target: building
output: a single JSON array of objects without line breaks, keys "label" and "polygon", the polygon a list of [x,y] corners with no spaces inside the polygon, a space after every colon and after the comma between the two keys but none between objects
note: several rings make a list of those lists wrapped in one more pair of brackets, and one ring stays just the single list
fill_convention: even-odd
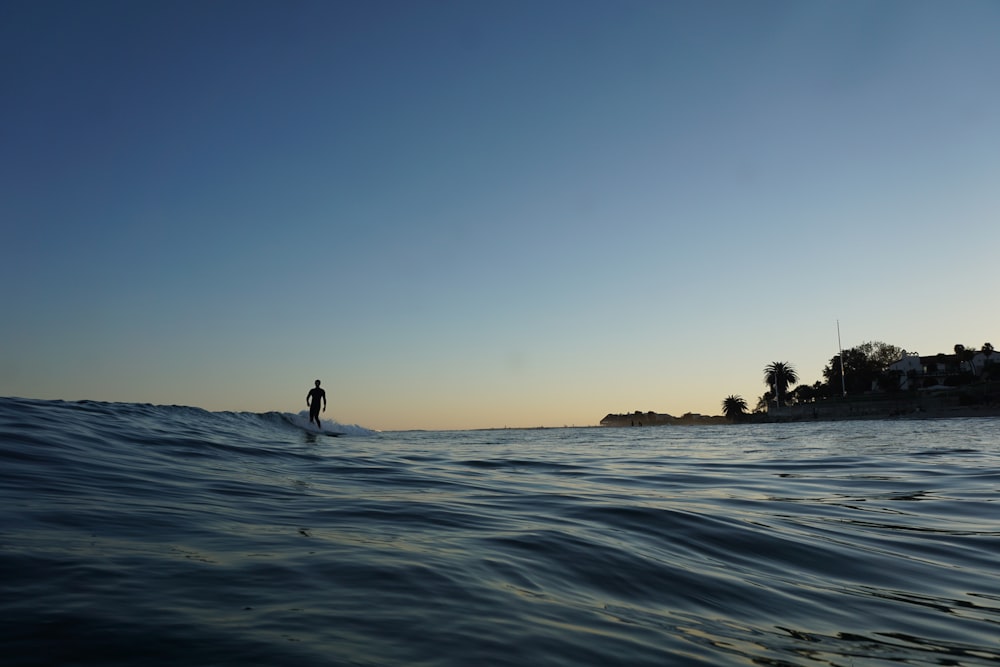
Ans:
[{"label": "building", "polygon": [[994,366],[1000,365],[1000,355],[994,360],[992,347],[975,352],[971,350],[961,353],[921,356],[917,353],[903,352],[902,358],[890,365],[887,370],[887,374],[897,377],[899,382],[898,388],[902,390],[917,389],[933,389],[937,387],[957,386],[978,378],[983,379],[990,374]]}]

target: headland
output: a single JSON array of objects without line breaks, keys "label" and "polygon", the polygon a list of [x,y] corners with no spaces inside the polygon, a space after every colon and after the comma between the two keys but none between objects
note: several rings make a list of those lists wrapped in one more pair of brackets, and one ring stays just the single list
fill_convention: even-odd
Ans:
[{"label": "headland", "polygon": [[995,383],[927,392],[917,391],[902,394],[871,394],[848,398],[835,398],[791,405],[769,406],[767,410],[745,414],[735,419],[719,415],[710,416],[692,413],[687,413],[679,417],[653,411],[606,415],[600,422],[601,427],[690,426],[747,423],[770,423],[886,419],[922,419],[1000,417],[1000,383]]}]

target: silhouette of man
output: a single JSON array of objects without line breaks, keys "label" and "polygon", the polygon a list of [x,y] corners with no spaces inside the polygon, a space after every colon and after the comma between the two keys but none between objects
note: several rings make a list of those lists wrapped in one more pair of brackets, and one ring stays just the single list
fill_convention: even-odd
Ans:
[{"label": "silhouette of man", "polygon": [[321,381],[317,379],[315,382],[315,387],[308,392],[306,402],[310,409],[310,425],[314,420],[317,428],[322,429],[319,416],[320,410],[320,400],[322,399],[324,413],[326,408],[326,398],[325,391],[320,388]]}]

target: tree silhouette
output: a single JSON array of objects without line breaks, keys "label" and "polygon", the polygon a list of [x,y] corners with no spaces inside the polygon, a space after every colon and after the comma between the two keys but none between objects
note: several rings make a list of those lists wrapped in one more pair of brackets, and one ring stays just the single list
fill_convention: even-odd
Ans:
[{"label": "tree silhouette", "polygon": [[994,351],[994,347],[991,343],[987,342],[982,347],[981,352],[986,357],[982,374],[984,380],[989,380],[992,374],[992,370],[995,363],[992,359]]},{"label": "tree silhouette", "polygon": [[797,374],[793,366],[787,362],[773,362],[764,368],[765,377],[764,381],[766,385],[774,387],[776,394],[777,405],[781,406],[781,395],[786,392],[789,385],[795,384],[798,380]]},{"label": "tree silhouette", "polygon": [[722,403],[723,410],[725,417],[733,421],[740,421],[745,417],[748,404],[741,396],[735,395],[729,395]]},{"label": "tree silhouette", "polygon": [[[830,395],[839,395],[843,387],[850,394],[864,393],[871,390],[874,383],[878,381],[881,375],[894,362],[903,357],[903,349],[880,341],[872,341],[844,350],[841,355],[834,356],[823,370],[823,375],[826,380]],[[844,377],[840,376],[843,368]]]}]

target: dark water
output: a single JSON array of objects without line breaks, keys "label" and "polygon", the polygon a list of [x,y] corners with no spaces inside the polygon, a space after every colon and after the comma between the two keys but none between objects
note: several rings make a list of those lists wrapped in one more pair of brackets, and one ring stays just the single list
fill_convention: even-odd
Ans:
[{"label": "dark water", "polygon": [[0,399],[0,665],[798,665],[998,665],[1000,656],[1000,419],[981,419],[681,428],[389,433],[332,438],[305,433],[278,415],[211,413],[189,408]]}]

